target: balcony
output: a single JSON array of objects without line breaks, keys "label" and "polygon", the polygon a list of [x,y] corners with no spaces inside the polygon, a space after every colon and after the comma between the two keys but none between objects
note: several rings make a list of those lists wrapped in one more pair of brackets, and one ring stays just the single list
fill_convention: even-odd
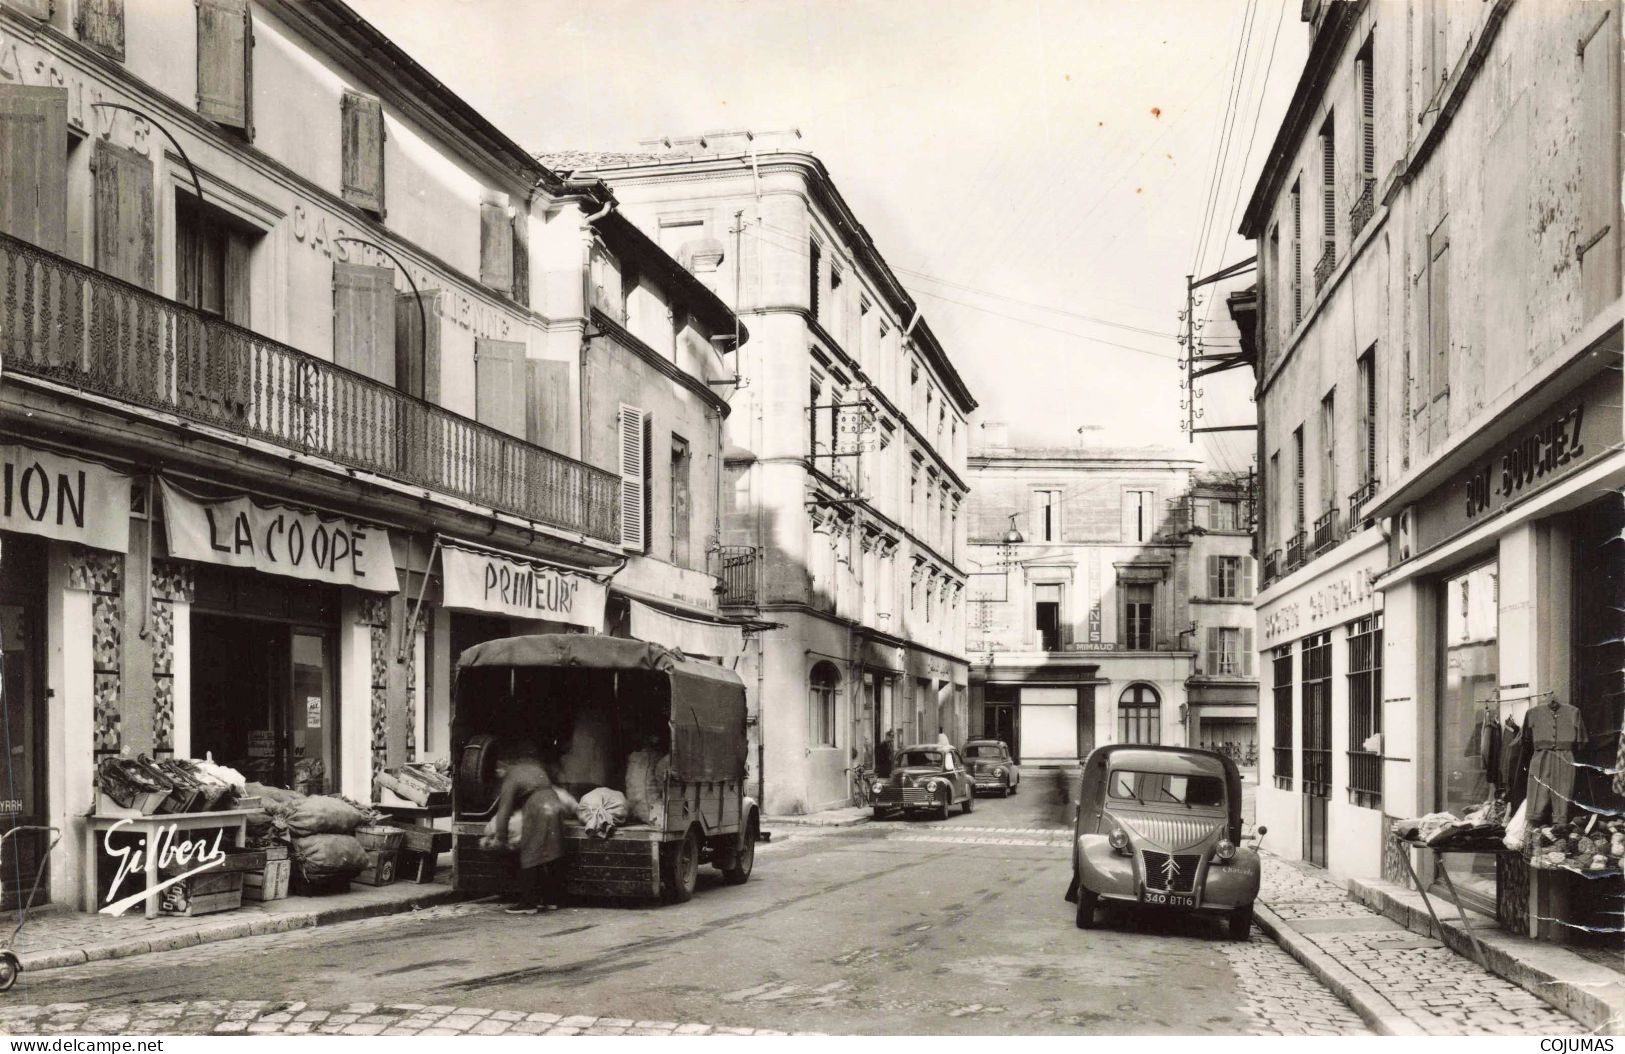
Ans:
[{"label": "balcony", "polygon": [[619,539],[619,479],[612,474],[513,437],[334,364],[95,271],[8,236],[0,235],[0,353],[7,371],[217,427],[237,435],[389,477],[517,516],[612,543]]},{"label": "balcony", "polygon": [[761,551],[757,546],[741,545],[720,546],[716,553],[717,576],[721,585],[719,601],[722,606],[748,606],[757,603],[758,583],[758,572],[761,562]]},{"label": "balcony", "polygon": [[1351,240],[1357,237],[1374,214],[1376,179],[1368,177],[1362,180],[1362,190],[1349,212]]},{"label": "balcony", "polygon": [[1330,508],[1314,522],[1314,537],[1313,554],[1318,555],[1335,546],[1340,539],[1339,526],[1339,509]]},{"label": "balcony", "polygon": [[1303,564],[1305,557],[1306,533],[1300,530],[1287,541],[1285,560],[1282,573],[1291,573]]},{"label": "balcony", "polygon": [[1379,480],[1372,478],[1351,494],[1348,499],[1350,512],[1349,521],[1351,528],[1357,525],[1363,526],[1362,519],[1363,507],[1375,497],[1380,485]]},{"label": "balcony", "polygon": [[1280,549],[1272,549],[1263,556],[1263,582],[1268,583],[1279,578],[1282,574],[1282,554]]},{"label": "balcony", "polygon": [[1322,256],[1315,266],[1314,273],[1315,290],[1317,295],[1320,293],[1336,268],[1336,260],[1335,245],[1327,243]]}]

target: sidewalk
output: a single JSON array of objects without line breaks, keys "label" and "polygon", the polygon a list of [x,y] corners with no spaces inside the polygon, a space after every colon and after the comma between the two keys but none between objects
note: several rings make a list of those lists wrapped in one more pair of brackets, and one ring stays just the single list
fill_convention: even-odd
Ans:
[{"label": "sidewalk", "polygon": [[92,961],[127,957],[232,939],[407,912],[467,898],[451,889],[447,881],[430,883],[398,883],[377,887],[353,884],[349,893],[315,897],[292,897],[267,903],[246,902],[238,910],[200,917],[161,916],[148,920],[136,908],[120,918],[70,911],[47,911],[28,917],[13,947],[25,972],[77,965]]},{"label": "sidewalk", "polygon": [[849,827],[869,822],[872,818],[872,810],[866,807],[845,807],[801,815],[767,816],[762,817],[762,829],[770,831],[777,826],[834,827]]},{"label": "sidewalk", "polygon": [[1535,994],[1484,969],[1431,936],[1412,932],[1392,919],[1350,898],[1343,888],[1311,867],[1265,855],[1264,881],[1254,916],[1260,927],[1350,1004],[1376,1033],[1391,1035],[1526,1035],[1571,1034],[1584,1028],[1609,1033],[1607,1013],[1569,1016]]}]

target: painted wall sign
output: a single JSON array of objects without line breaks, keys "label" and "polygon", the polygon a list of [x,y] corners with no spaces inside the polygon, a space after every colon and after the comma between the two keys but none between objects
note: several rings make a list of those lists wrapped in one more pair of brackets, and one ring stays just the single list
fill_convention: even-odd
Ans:
[{"label": "painted wall sign", "polygon": [[1261,646],[1267,648],[1356,619],[1381,609],[1382,594],[1373,587],[1374,580],[1387,567],[1387,547],[1375,544],[1350,562],[1313,580],[1261,609],[1259,615]]},{"label": "painted wall sign", "polygon": [[499,614],[511,617],[557,621],[603,631],[607,585],[588,576],[555,567],[494,554],[464,550],[447,545],[441,548],[444,607]]},{"label": "painted wall sign", "polygon": [[393,593],[399,588],[388,536],[385,530],[288,506],[255,504],[247,496],[207,503],[188,498],[166,483],[162,485],[170,555],[178,558],[360,588],[374,592]]},{"label": "painted wall sign", "polygon": [[1504,437],[1490,452],[1416,504],[1413,552],[1421,554],[1501,511],[1510,504],[1535,493],[1580,469],[1617,443],[1623,426],[1617,386],[1590,382]]},{"label": "painted wall sign", "polygon": [[0,529],[74,542],[123,553],[128,549],[131,478],[102,465],[16,445],[0,446]]}]

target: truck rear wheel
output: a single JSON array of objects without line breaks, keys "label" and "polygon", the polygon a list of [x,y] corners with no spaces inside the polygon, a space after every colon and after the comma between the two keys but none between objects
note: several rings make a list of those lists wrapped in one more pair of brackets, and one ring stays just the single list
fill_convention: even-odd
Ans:
[{"label": "truck rear wheel", "polygon": [[662,854],[662,891],[664,899],[669,903],[684,903],[691,899],[696,888],[701,844],[698,828],[690,827],[680,844],[666,847]]},{"label": "truck rear wheel", "polygon": [[732,866],[723,869],[724,878],[727,883],[737,885],[745,883],[749,878],[753,867],[756,841],[759,827],[759,822],[755,813],[752,813],[742,834],[742,842],[733,859]]}]

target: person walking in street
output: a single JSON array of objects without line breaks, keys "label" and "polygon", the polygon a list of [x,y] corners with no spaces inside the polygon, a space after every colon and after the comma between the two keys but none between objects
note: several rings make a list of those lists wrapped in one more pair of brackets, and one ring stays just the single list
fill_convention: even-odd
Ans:
[{"label": "person walking in street", "polygon": [[876,775],[881,778],[889,778],[892,772],[894,751],[893,744],[893,734],[892,730],[887,730],[877,746],[875,754],[875,763]]},{"label": "person walking in street", "polygon": [[559,869],[564,852],[563,806],[545,769],[537,757],[535,748],[526,741],[505,748],[498,760],[497,772],[501,785],[496,814],[491,824],[491,835],[496,844],[507,845],[510,819],[517,810],[522,818],[519,842],[520,867],[519,898],[506,911],[511,914],[533,914],[558,908],[561,889]]}]

